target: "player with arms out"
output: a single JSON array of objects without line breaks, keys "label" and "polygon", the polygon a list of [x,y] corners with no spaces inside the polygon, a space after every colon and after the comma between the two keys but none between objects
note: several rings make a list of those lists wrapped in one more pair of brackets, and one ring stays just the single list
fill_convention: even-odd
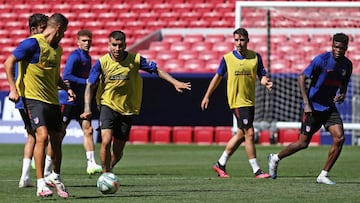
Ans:
[{"label": "player with arms out", "polygon": [[84,93],[86,85],[86,81],[89,75],[91,67],[91,63],[92,59],[89,53],[92,43],[92,35],[91,31],[83,29],[85,30],[80,30],[77,34],[77,40],[78,48],[71,53],[67,59],[63,74],[63,79],[68,82],[71,88],[75,93],[77,97],[73,101],[69,102],[67,92],[63,90],[60,91],[60,103],[62,106],[62,116],[64,135],[65,137],[66,129],[72,119],[76,119],[80,125],[83,131],[84,138],[83,145],[86,153],[87,163],[87,170],[86,170],[89,175],[102,172],[102,167],[96,163],[94,152],[95,148],[94,145],[93,134],[93,130],[90,119],[85,119],[79,118],[84,109]]},{"label": "player with arms out", "polygon": [[[22,41],[9,57],[6,60],[4,64],[8,81],[10,86],[9,99],[15,102],[19,101],[19,94],[25,98],[24,102],[26,106],[31,123],[32,128],[35,132],[36,140],[34,151],[34,156],[36,168],[37,184],[37,188],[36,195],[42,197],[52,196],[53,192],[47,187],[44,177],[45,146],[49,138],[53,152],[51,155],[53,163],[53,173],[48,177],[50,182],[56,186],[57,192],[60,197],[67,198],[68,194],[60,177],[60,173],[62,157],[61,140],[62,131],[61,126],[61,113],[58,96],[58,87],[66,89],[71,99],[75,97],[74,92],[68,88],[60,76],[60,67],[62,50],[58,43],[62,39],[67,28],[68,22],[67,18],[61,14],[55,13],[48,19],[47,26],[43,33],[34,35]],[[21,60],[27,73],[23,77],[24,88],[17,90],[14,79],[14,64]]]},{"label": "player with arms out", "polygon": [[[24,108],[23,99],[20,97],[19,101],[14,106],[18,109],[24,123],[27,134],[27,138],[26,142],[24,146],[24,151],[22,171],[20,179],[19,184],[18,183],[19,188],[30,187],[34,186],[30,178],[30,171],[35,143],[35,135],[31,127],[30,119],[29,119],[26,108]],[[37,13],[30,16],[28,20],[29,27],[30,31],[30,35],[42,33],[45,29],[47,24],[48,16],[41,14]],[[21,62],[17,62],[15,69],[15,73],[16,83],[17,89],[23,88],[22,85],[23,85],[22,80],[24,70],[18,67],[22,67]]]},{"label": "player with arms out", "polygon": [[109,53],[99,58],[93,67],[90,72],[85,91],[85,105],[84,112],[81,116],[86,119],[91,118],[91,104],[93,89],[99,80],[98,90],[96,94],[96,98],[97,103],[100,108],[100,124],[102,140],[100,151],[100,157],[102,165],[103,173],[107,172],[111,172],[116,163],[122,158],[125,145],[129,138],[130,129],[132,124],[133,117],[139,114],[141,105],[143,85],[142,79],[139,73],[140,70],[156,74],[161,78],[172,84],[178,92],[183,92],[183,89],[191,90],[191,86],[189,82],[180,82],[164,71],[158,68],[156,63],[148,60],[137,53],[126,52],[126,35],[121,31],[113,31],[109,36],[109,43],[108,41]]},{"label": "player with arms out", "polygon": [[[328,184],[336,184],[328,178],[328,174],[338,158],[341,152],[344,141],[344,135],[343,122],[335,104],[344,102],[347,87],[352,73],[353,64],[345,55],[348,45],[349,37],[343,33],[338,33],[333,36],[332,45],[332,51],[323,53],[315,57],[307,68],[302,72],[298,78],[298,82],[303,100],[303,114],[300,135],[297,141],[289,145],[277,154],[270,154],[268,157],[269,172],[274,180],[277,176],[277,169],[279,161],[303,149],[307,148],[314,133],[318,131],[322,125],[329,131],[333,139],[333,143],[329,150],[328,157],[322,170],[316,180],[317,183]],[[305,81],[308,79],[311,80],[309,88],[307,88]]]},{"label": "player with arms out", "polygon": [[233,33],[234,41],[236,49],[224,55],[222,59],[216,74],[211,81],[201,103],[202,111],[208,108],[210,98],[212,94],[219,85],[223,77],[227,74],[227,94],[229,106],[237,120],[238,129],[235,135],[229,140],[223,153],[215,165],[213,165],[213,169],[217,172],[219,177],[226,178],[230,177],[226,171],[226,164],[231,155],[235,152],[242,142],[245,142],[245,150],[254,174],[256,178],[268,178],[271,176],[263,172],[258,165],[254,140],[254,129],[253,125],[255,110],[255,90],[257,76],[260,80],[260,83],[265,86],[268,90],[272,90],[272,83],[266,75],[261,56],[256,52],[247,49],[249,39],[247,30],[243,28],[238,28]]}]

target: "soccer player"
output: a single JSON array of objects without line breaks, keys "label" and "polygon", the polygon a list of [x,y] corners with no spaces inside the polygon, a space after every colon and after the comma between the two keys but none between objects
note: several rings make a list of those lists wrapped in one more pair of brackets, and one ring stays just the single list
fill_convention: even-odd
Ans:
[{"label": "soccer player", "polygon": [[201,105],[202,111],[208,108],[210,98],[212,94],[219,85],[223,77],[227,74],[227,93],[228,103],[234,115],[237,119],[238,128],[236,133],[228,142],[223,153],[213,167],[213,168],[221,178],[226,178],[230,177],[226,171],[226,164],[231,155],[235,152],[242,142],[245,142],[245,150],[254,174],[256,178],[270,178],[269,174],[265,173],[261,170],[257,161],[254,139],[254,129],[253,124],[255,109],[255,89],[257,76],[260,80],[261,84],[265,86],[268,90],[272,90],[272,83],[266,75],[261,56],[254,51],[247,49],[249,38],[247,30],[243,28],[238,28],[233,33],[234,42],[236,49],[224,55],[222,59],[216,74],[214,75],[202,100]]},{"label": "soccer player", "polygon": [[[33,154],[35,143],[35,135],[31,127],[30,121],[27,113],[26,109],[23,104],[22,97],[18,100],[20,101],[15,104],[15,108],[18,109],[24,123],[27,134],[27,138],[26,142],[24,146],[24,151],[22,171],[20,179],[19,184],[18,183],[19,188],[28,187],[32,187],[34,186],[30,178],[30,170]],[[45,30],[48,18],[49,17],[43,14],[36,13],[30,16],[28,20],[29,29],[30,31],[30,35],[41,33]],[[17,81],[17,87],[19,90],[21,83],[22,78],[17,76],[22,75],[21,71],[19,61],[16,65],[15,72],[15,77]]]},{"label": "soccer player", "polygon": [[90,174],[101,173],[103,168],[95,162],[94,149],[93,130],[90,119],[81,119],[80,116],[84,109],[84,93],[86,85],[86,81],[88,77],[91,67],[91,57],[89,54],[92,42],[92,35],[91,31],[87,30],[80,30],[77,34],[77,40],[78,48],[69,54],[63,74],[63,79],[68,81],[72,90],[74,91],[77,96],[75,100],[71,102],[68,101],[68,96],[65,90],[60,90],[60,102],[62,106],[62,117],[64,132],[66,132],[66,129],[72,119],[76,119],[80,125],[83,131],[84,137],[84,141],[83,145],[86,152],[87,162],[87,173]]},{"label": "soccer player", "polygon": [[[123,152],[126,142],[129,138],[130,129],[132,124],[133,117],[139,114],[142,98],[142,79],[139,73],[139,70],[157,74],[161,78],[172,84],[178,92],[183,92],[183,89],[191,90],[191,84],[188,82],[184,83],[175,79],[167,73],[157,67],[156,63],[141,56],[137,53],[133,53],[126,51],[126,35],[121,31],[113,31],[109,36],[109,43],[108,41],[109,53],[99,58],[93,67],[90,72],[85,91],[85,102],[84,113],[80,116],[88,120],[91,116],[91,107],[92,93],[96,83],[99,79],[98,89],[96,96],[96,100],[100,109],[100,124],[102,140],[100,151],[100,156],[103,172],[111,172],[116,163],[122,158]],[[111,143],[112,145],[112,153],[111,150]]]},{"label": "soccer player", "polygon": [[[49,137],[53,152],[51,155],[53,162],[53,173],[48,176],[48,181],[56,186],[57,192],[60,197],[67,198],[68,194],[65,189],[60,177],[60,171],[62,158],[61,139],[62,132],[61,125],[61,114],[58,96],[58,86],[67,91],[71,98],[75,97],[74,92],[68,88],[60,76],[60,66],[62,50],[58,44],[63,37],[67,28],[68,20],[63,14],[55,13],[48,19],[47,26],[43,33],[34,35],[22,41],[9,57],[6,60],[4,64],[8,81],[10,86],[9,99],[15,102],[19,102],[19,93],[25,97],[24,102],[26,106],[31,123],[32,128],[35,132],[36,140],[34,151],[34,156],[36,168],[37,184],[37,188],[36,195],[42,197],[52,196],[53,192],[48,188],[45,182],[44,175],[45,146]],[[22,60],[21,66],[26,72],[23,77],[24,88],[17,90],[14,79],[13,71],[15,63]]]},{"label": "soccer player", "polygon": [[[336,184],[328,178],[328,174],[338,158],[341,152],[344,141],[344,135],[343,122],[335,104],[344,102],[347,87],[352,73],[353,64],[345,55],[348,45],[349,37],[343,33],[338,33],[333,35],[332,46],[332,51],[323,53],[315,57],[306,69],[302,72],[298,78],[298,82],[303,100],[303,114],[300,135],[297,141],[289,145],[277,154],[270,154],[268,157],[269,172],[274,180],[277,176],[277,169],[279,161],[303,149],[307,148],[314,133],[318,131],[322,125],[329,131],[333,139],[333,143],[329,150],[328,157],[322,170],[316,180],[317,183],[328,184]],[[308,79],[312,80],[309,87],[307,88],[305,81]]]}]

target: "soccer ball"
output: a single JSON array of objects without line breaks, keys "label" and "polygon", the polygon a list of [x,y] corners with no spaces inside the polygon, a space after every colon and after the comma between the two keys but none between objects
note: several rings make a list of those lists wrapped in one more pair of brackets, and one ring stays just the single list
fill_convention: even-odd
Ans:
[{"label": "soccer ball", "polygon": [[117,192],[119,187],[119,183],[120,179],[114,174],[109,172],[101,174],[97,181],[97,187],[100,192],[104,194],[113,194]]}]

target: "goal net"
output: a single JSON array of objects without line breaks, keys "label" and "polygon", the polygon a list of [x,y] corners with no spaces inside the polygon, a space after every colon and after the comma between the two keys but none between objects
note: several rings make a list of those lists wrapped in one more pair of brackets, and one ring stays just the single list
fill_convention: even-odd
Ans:
[{"label": "goal net", "polygon": [[256,102],[255,123],[275,123],[278,128],[298,128],[301,114],[301,104],[302,100],[297,83],[297,78],[299,74],[311,61],[313,57],[323,52],[331,50],[332,35],[339,32],[343,32],[349,35],[350,39],[348,50],[346,54],[352,61],[354,69],[344,104],[337,105],[345,124],[345,129],[360,129],[360,78],[360,29],[360,2],[346,2],[294,1],[290,2],[286,1],[237,1],[235,12],[235,28],[244,27],[248,29],[250,38],[249,49],[259,52],[262,56],[265,68],[267,69],[274,84],[273,91],[269,93],[261,86],[257,85]]}]

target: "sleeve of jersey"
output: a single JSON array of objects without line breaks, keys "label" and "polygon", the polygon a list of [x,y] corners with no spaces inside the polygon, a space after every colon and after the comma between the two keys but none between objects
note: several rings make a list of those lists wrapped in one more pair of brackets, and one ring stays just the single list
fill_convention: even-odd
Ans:
[{"label": "sleeve of jersey", "polygon": [[224,58],[224,56],[221,60],[220,64],[217,70],[217,74],[223,77],[226,73],[227,71],[227,66]]},{"label": "sleeve of jersey", "polygon": [[78,54],[76,52],[72,52],[69,56],[66,63],[63,74],[63,78],[64,80],[68,80],[75,83],[80,84],[86,84],[86,79],[78,77],[72,74],[73,73],[73,69],[76,68],[76,63],[79,58]]},{"label": "sleeve of jersey", "polygon": [[144,57],[140,56],[140,69],[149,73],[151,73],[156,72],[157,68],[157,64],[154,62],[149,60]]},{"label": "sleeve of jersey", "polygon": [[303,72],[305,76],[309,78],[313,74],[315,70],[322,67],[318,64],[321,64],[321,61],[319,56],[318,56],[314,58],[309,65],[305,68]]},{"label": "sleeve of jersey", "polygon": [[[30,55],[30,54],[35,52],[38,49],[40,49],[38,44],[36,40],[36,39],[31,38],[27,38],[21,42],[20,43],[12,53],[18,61],[26,59],[31,56]],[[28,61],[31,62],[33,61]]]},{"label": "sleeve of jersey", "polygon": [[101,71],[101,65],[99,60],[97,60],[94,66],[91,68],[89,76],[88,81],[90,84],[95,84],[97,81],[100,75]]},{"label": "sleeve of jersey", "polygon": [[257,73],[259,78],[261,78],[261,77],[266,75],[267,73],[263,64],[262,58],[260,54],[256,53],[258,60],[258,66]]}]

